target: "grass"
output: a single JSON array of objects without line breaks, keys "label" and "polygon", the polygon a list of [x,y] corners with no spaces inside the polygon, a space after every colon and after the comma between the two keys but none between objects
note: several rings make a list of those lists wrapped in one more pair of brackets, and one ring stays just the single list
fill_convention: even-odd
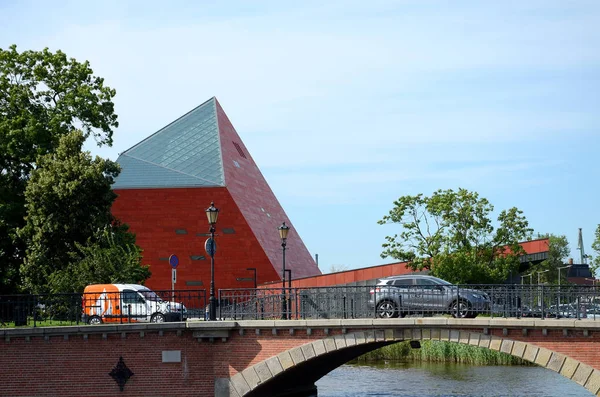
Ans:
[{"label": "grass", "polygon": [[375,350],[359,357],[356,361],[361,362],[385,360],[420,362],[451,362],[476,365],[530,365],[530,363],[519,358],[503,353],[483,348],[467,345],[449,342],[437,341],[421,341],[421,349],[412,349],[408,342],[401,342]]},{"label": "grass", "polygon": [[[39,319],[35,323],[35,327],[44,327],[67,326],[71,326],[78,325],[76,321],[64,320]],[[27,327],[29,328],[34,326],[33,318],[27,318],[27,324],[20,326],[15,326],[15,321],[5,321],[0,323],[0,328],[23,328]],[[79,325],[83,325],[84,323],[80,321]]]}]

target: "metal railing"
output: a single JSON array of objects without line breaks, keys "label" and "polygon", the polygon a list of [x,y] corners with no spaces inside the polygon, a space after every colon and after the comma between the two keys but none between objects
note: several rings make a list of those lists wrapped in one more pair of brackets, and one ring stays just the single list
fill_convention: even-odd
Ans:
[{"label": "metal railing", "polygon": [[593,286],[504,285],[454,285],[439,287],[344,286],[301,288],[278,288],[254,289],[223,289],[219,291],[219,318],[235,320],[254,319],[332,319],[448,315],[461,318],[472,318],[476,316],[542,318],[600,319],[600,288]]},{"label": "metal railing", "polygon": [[[461,318],[471,318],[477,316],[499,317],[538,318],[600,319],[600,288],[596,286],[498,285],[453,285],[439,287],[343,286],[296,288],[222,289],[218,291],[217,316],[220,320],[271,319],[338,319],[449,315]],[[0,295],[0,327],[69,325],[93,323],[117,323],[195,320],[206,320],[208,302],[205,290],[155,291],[158,297],[154,302],[150,299],[128,295],[124,293],[94,294]]]},{"label": "metal railing", "polygon": [[0,295],[0,327],[77,325],[81,324],[149,322],[176,321],[182,321],[188,319],[205,319],[208,302],[205,290],[169,290],[167,291],[154,291],[155,295],[148,295],[126,292],[92,293],[80,294],[42,294]]}]

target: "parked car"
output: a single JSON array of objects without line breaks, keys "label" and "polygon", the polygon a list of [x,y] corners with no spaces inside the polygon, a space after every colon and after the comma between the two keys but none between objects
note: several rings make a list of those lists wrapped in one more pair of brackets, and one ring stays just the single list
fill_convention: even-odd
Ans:
[{"label": "parked car", "polygon": [[369,305],[371,309],[376,311],[378,317],[383,318],[402,317],[410,313],[434,314],[445,313],[460,318],[475,318],[479,313],[490,312],[490,300],[487,294],[481,291],[456,286],[444,280],[429,275],[402,275],[380,279],[375,287],[370,290],[370,296]]},{"label": "parked car", "polygon": [[87,286],[84,291],[82,303],[83,312],[82,320],[89,324],[100,324],[106,322],[118,322],[122,321],[133,322],[150,322],[185,321],[187,316],[187,309],[182,303],[166,301],[162,299],[153,291],[144,286],[135,284],[96,284]]}]

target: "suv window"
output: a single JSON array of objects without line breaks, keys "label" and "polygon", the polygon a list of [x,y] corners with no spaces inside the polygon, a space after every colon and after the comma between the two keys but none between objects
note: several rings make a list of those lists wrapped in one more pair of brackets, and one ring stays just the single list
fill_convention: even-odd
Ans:
[{"label": "suv window", "polygon": [[394,280],[393,285],[397,287],[404,287],[413,286],[413,279],[396,279],[398,280]]},{"label": "suv window", "polygon": [[417,279],[417,285],[422,288],[427,289],[433,289],[434,287],[439,285],[439,284],[432,280],[428,279]]}]

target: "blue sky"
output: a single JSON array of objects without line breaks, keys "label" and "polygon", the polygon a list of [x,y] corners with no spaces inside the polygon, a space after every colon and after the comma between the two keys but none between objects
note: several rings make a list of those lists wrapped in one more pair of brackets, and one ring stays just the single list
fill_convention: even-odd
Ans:
[{"label": "blue sky", "polygon": [[113,148],[88,147],[95,153],[115,160],[118,154],[210,97],[216,95],[307,246],[325,272],[334,264],[353,268],[390,262],[379,257],[384,237],[401,231],[396,225],[376,225],[399,196],[462,187],[479,192],[499,210],[515,206],[523,210],[535,231],[567,235],[575,258],[578,227],[583,228],[586,252],[590,253],[594,230],[600,222],[597,154],[600,148],[600,4],[597,0],[459,1],[454,0],[293,2],[289,1],[172,1],[102,1],[89,6],[80,1],[27,1],[5,0],[0,3],[0,49],[16,43],[20,49],[60,49],[79,60],[89,60],[96,74],[117,90],[116,105],[120,123]]}]

